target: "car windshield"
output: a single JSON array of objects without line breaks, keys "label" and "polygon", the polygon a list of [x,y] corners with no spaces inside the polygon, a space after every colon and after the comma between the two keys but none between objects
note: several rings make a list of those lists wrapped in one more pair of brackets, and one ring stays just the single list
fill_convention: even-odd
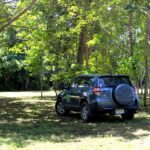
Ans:
[{"label": "car windshield", "polygon": [[102,87],[114,87],[119,85],[120,84],[127,84],[131,86],[132,86],[132,85],[128,77],[116,76],[117,77],[109,76],[111,77],[107,76],[109,77],[105,76],[107,77],[103,77],[99,79],[99,86]]}]

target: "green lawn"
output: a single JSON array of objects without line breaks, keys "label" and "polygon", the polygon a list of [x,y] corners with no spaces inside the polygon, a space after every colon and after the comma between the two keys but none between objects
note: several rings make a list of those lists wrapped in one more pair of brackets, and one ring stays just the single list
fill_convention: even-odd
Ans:
[{"label": "green lawn", "polygon": [[9,97],[6,92],[6,96],[0,94],[0,150],[12,150],[16,149],[31,150],[51,150],[55,149],[70,150],[97,150],[101,149],[108,150],[112,149],[113,150],[150,150],[150,112],[139,112],[135,117],[134,121],[122,121],[120,117],[111,117],[107,116],[99,118],[89,123],[82,123],[79,114],[75,113],[71,113],[68,117],[58,117],[54,110],[54,106],[55,100],[53,96],[46,95],[41,101],[39,96],[24,96],[20,94],[19,98],[18,93],[12,97]]}]

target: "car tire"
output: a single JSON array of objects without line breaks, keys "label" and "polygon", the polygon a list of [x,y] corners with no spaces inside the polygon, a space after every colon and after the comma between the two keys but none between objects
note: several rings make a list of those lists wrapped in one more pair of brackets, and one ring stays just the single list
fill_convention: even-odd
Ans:
[{"label": "car tire", "polygon": [[63,102],[61,101],[63,100],[58,100],[60,101],[57,101],[55,105],[55,109],[56,113],[60,116],[64,116],[68,115],[70,111],[65,109],[64,106]]},{"label": "car tire", "polygon": [[81,112],[80,112],[81,114],[81,118],[83,122],[87,122],[90,121],[91,117],[91,111],[87,102],[83,102],[81,106]]},{"label": "car tire", "polygon": [[128,106],[128,104],[130,104],[134,99],[134,92],[132,87],[126,84],[121,84],[119,85],[113,89],[112,96],[115,103],[119,106]]},{"label": "car tire", "polygon": [[132,120],[134,117],[134,113],[125,113],[127,114],[122,114],[121,116],[123,120]]}]

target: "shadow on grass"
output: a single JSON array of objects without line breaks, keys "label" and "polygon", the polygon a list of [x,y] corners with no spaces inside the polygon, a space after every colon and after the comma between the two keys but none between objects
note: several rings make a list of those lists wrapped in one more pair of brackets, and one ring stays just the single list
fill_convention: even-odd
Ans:
[{"label": "shadow on grass", "polygon": [[[32,141],[42,141],[47,142],[45,141],[58,142],[65,142],[80,141],[80,138],[89,137],[87,136],[94,137],[103,137],[107,136],[121,137],[128,140],[142,138],[142,136],[149,136],[150,125],[150,115],[147,113],[138,113],[133,121],[122,121],[120,117],[102,116],[89,123],[82,123],[79,113],[72,113],[67,117],[58,117],[54,110],[54,97],[46,97],[42,100],[40,100],[40,97],[28,97],[26,98],[0,98],[0,144],[15,144],[16,147],[24,147]],[[143,134],[138,135],[134,133],[139,130],[144,130]]]}]

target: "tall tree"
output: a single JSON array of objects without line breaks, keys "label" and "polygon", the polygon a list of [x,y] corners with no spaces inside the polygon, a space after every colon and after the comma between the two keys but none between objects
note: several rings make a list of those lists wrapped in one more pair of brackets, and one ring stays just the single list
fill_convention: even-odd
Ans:
[{"label": "tall tree", "polygon": [[146,32],[146,43],[145,58],[145,85],[144,100],[144,105],[146,108],[147,104],[147,100],[148,90],[149,76],[149,65],[148,60],[149,62],[149,56],[150,42],[150,14],[148,13],[147,17]]}]

